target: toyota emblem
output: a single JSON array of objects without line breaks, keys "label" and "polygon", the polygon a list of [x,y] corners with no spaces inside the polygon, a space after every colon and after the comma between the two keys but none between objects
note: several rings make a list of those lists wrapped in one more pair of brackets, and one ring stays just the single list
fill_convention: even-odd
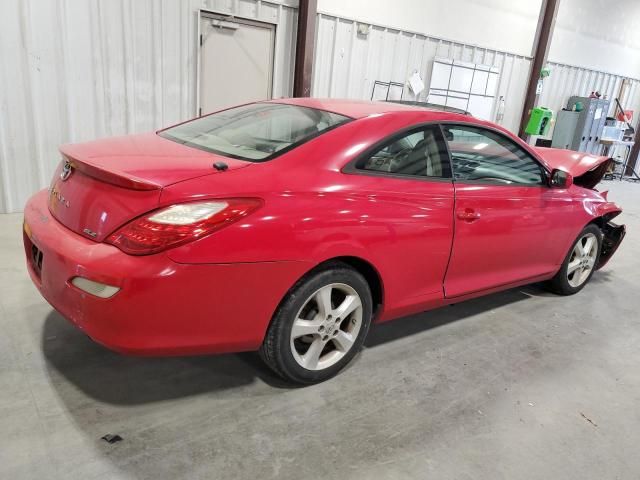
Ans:
[{"label": "toyota emblem", "polygon": [[66,181],[70,176],[72,172],[72,166],[71,164],[67,159],[60,174],[60,177],[62,181]]}]

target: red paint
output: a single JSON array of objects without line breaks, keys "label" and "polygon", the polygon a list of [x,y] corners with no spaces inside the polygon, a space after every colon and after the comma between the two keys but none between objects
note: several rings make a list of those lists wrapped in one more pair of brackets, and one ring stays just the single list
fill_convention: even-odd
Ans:
[{"label": "red paint", "polygon": [[537,187],[468,185],[457,183],[456,188],[456,211],[472,211],[479,218],[473,221],[457,220],[451,260],[445,281],[446,296],[454,297],[541,275],[554,275],[578,232],[590,220],[579,215],[572,200],[566,191],[554,189],[545,186]]},{"label": "red paint", "polygon": [[[258,349],[276,306],[300,277],[317,265],[335,257],[356,257],[369,263],[380,274],[384,301],[377,318],[382,321],[524,283],[550,278],[557,270],[574,239],[585,224],[602,215],[621,211],[597,192],[574,185],[569,188],[495,186],[344,173],[342,168],[366,149],[398,130],[421,123],[454,122],[499,129],[541,162],[544,168],[593,169],[599,162],[581,159],[576,162],[556,151],[549,155],[530,147],[500,127],[466,116],[385,103],[308,99],[277,100],[321,108],[354,117],[354,121],[327,132],[273,160],[262,163],[250,163],[201,151],[149,134],[103,140],[65,147],[61,150],[76,166],[69,180],[61,181],[59,168],[52,183],[55,195],[39,192],[27,204],[24,217],[32,238],[24,237],[27,257],[33,242],[44,254],[41,276],[28,266],[35,285],[53,306],[95,340],[117,350],[141,354],[185,354]],[[152,255],[132,256],[105,242],[107,237],[137,217],[173,204],[218,198],[257,198],[263,206],[234,223],[200,239]],[[122,288],[113,298],[101,299],[78,290],[69,281],[77,275]],[[223,172],[211,168],[216,161],[224,161],[230,168]],[[92,239],[84,230],[96,233]]]},{"label": "red paint", "polygon": [[552,169],[560,169],[569,172],[574,178],[582,175],[596,167],[610,157],[597,156],[586,153],[554,148],[534,147],[535,151],[543,158]]}]

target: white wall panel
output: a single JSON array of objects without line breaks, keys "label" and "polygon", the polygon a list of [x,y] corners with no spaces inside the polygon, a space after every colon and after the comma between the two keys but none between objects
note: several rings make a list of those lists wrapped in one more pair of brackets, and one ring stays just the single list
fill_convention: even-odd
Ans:
[{"label": "white wall panel", "polygon": [[505,45],[509,45],[509,50],[520,55],[530,55],[542,0],[402,0],[318,0],[318,11],[327,15],[355,19],[368,23],[384,25],[398,30],[427,33],[435,37],[453,40],[470,45],[477,44],[496,49],[503,49]]},{"label": "white wall panel", "polygon": [[637,78],[640,71],[640,2],[636,0],[561,0],[548,58],[554,62],[581,66],[600,71],[605,71]]},{"label": "white wall panel", "polygon": [[[393,0],[318,0],[319,11],[328,15],[359,20],[366,23],[379,24],[402,30],[418,32],[471,45],[479,45],[497,50],[506,49],[513,53],[526,56],[531,55],[542,0]],[[621,75],[636,77],[640,71],[640,2],[636,0],[561,0],[549,53],[549,60],[559,63],[578,65],[600,71],[608,71]]]},{"label": "white wall panel", "polygon": [[[434,57],[438,56],[498,67],[501,71],[497,102],[500,96],[505,96],[505,115],[503,124],[512,131],[518,128],[531,59],[523,56],[479,47],[372,24],[369,35],[358,35],[356,21],[320,13],[317,25],[317,43],[312,90],[312,96],[370,99],[375,81],[405,83],[414,70],[418,70],[425,84],[429,86]],[[416,98],[406,86],[403,99]],[[417,99],[427,101],[428,88]]]},{"label": "white wall panel", "polygon": [[289,96],[292,91],[293,56],[297,18],[296,0],[3,0],[0,4],[0,212],[21,210],[29,195],[47,185],[59,158],[57,149],[60,144],[94,139],[99,137],[149,131],[190,118],[195,114],[197,43],[197,10],[201,8],[276,23],[276,52],[274,70],[274,97]]},{"label": "white wall panel", "polygon": [[[429,85],[434,57],[443,57],[497,67],[501,72],[493,115],[495,119],[500,96],[505,97],[505,111],[502,125],[515,132],[519,125],[531,60],[521,55],[500,51],[376,25],[372,25],[369,35],[357,35],[357,21],[326,14],[318,14],[317,44],[312,91],[312,96],[370,99],[375,80],[405,83],[414,69],[418,70],[425,84]],[[624,76],[556,63],[550,63],[552,75],[546,80],[539,104],[550,108],[557,112],[564,106],[571,95],[587,95],[594,90],[598,90],[612,100],[617,96]],[[634,110],[637,118],[640,113],[640,82],[636,79],[629,79],[630,85],[625,96],[621,100],[625,108]],[[407,86],[404,91],[404,99],[415,99]],[[417,99],[421,101],[427,101],[428,87]],[[613,114],[615,106],[612,102],[609,114]]]}]

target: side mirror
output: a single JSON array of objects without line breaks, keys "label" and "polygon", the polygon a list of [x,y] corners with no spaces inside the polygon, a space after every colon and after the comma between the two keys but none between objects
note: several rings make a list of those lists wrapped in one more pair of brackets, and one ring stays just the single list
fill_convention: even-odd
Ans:
[{"label": "side mirror", "polygon": [[550,186],[553,188],[568,189],[573,183],[573,177],[568,172],[558,169],[554,169],[551,173]]}]

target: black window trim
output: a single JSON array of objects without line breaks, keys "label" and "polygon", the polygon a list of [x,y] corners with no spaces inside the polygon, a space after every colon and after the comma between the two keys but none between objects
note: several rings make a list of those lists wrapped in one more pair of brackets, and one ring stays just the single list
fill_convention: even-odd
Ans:
[{"label": "black window trim", "polygon": [[[499,129],[489,126],[476,124],[471,122],[449,121],[439,121],[442,135],[445,139],[448,154],[454,183],[475,185],[473,184],[509,187],[516,187],[533,188],[550,187],[549,183],[551,176],[549,171],[539,158],[527,149],[524,148]],[[444,130],[444,125],[449,126],[456,126],[474,128],[481,130],[485,130],[494,133],[503,139],[522,151],[536,163],[540,169],[542,174],[543,180],[543,184],[526,184],[518,183],[508,184],[503,182],[488,180],[456,180],[451,152],[449,146],[449,142],[446,138]]]},{"label": "black window trim", "polygon": [[[340,171],[345,174],[351,174],[411,180],[431,182],[439,182],[452,183],[453,179],[453,173],[451,160],[446,139],[438,122],[431,121],[418,124],[414,124],[397,131],[375,143],[346,164]],[[360,168],[365,160],[367,160],[375,153],[387,145],[404,137],[431,127],[435,127],[439,132],[441,139],[445,146],[448,164],[449,164],[449,176],[445,176],[439,177],[397,173],[372,170],[368,170]]]},{"label": "black window trim", "polygon": [[[423,122],[405,127],[397,131],[377,142],[346,164],[340,171],[345,174],[353,174],[422,181],[430,181],[452,183],[478,184],[507,187],[518,187],[531,188],[550,187],[551,174],[539,157],[535,153],[524,148],[499,129],[491,126],[482,125],[472,122],[439,120],[435,121]],[[536,162],[541,170],[545,183],[533,185],[525,184],[506,184],[502,182],[487,180],[474,180],[456,181],[454,174],[452,158],[448,142],[443,129],[444,125],[471,127],[489,131],[496,134],[524,152]],[[414,132],[433,126],[438,127],[446,148],[450,173],[450,177],[432,177],[375,171],[358,168],[358,164],[388,143]]]}]

